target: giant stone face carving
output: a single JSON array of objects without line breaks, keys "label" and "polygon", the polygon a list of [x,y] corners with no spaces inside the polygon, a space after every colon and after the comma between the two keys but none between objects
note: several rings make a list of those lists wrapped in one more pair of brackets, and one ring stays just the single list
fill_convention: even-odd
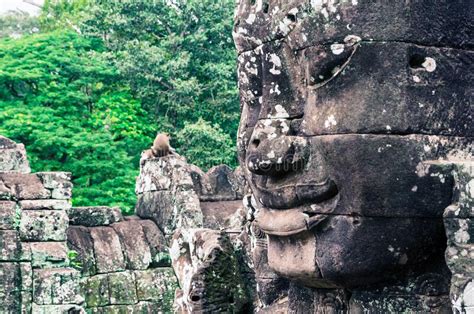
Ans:
[{"label": "giant stone face carving", "polygon": [[417,270],[424,264],[442,263],[446,242],[441,217],[452,198],[453,179],[451,173],[434,166],[438,160],[473,159],[473,108],[470,102],[472,76],[466,64],[473,56],[467,30],[471,22],[465,8],[469,2],[427,2],[319,1],[253,1],[241,0],[236,11],[234,37],[239,53],[239,82],[242,111],[238,140],[239,158],[252,188],[257,214],[255,223],[268,237],[268,264],[279,275],[313,287],[351,287],[368,285]]}]

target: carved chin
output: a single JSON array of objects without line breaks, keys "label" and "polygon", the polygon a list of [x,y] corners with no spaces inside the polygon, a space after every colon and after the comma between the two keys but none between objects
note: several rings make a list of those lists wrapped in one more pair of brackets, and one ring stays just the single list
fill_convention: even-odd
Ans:
[{"label": "carved chin", "polygon": [[337,194],[333,197],[323,202],[284,210],[279,210],[264,208],[259,209],[255,219],[256,225],[264,232],[268,235],[268,259],[269,265],[278,275],[298,281],[307,286],[322,288],[333,288],[338,286],[323,279],[316,260],[316,239],[313,228],[323,221],[330,218],[331,214],[337,206],[339,199],[339,195]]},{"label": "carved chin", "polygon": [[299,282],[307,286],[319,288],[339,288],[335,284],[323,279],[316,260],[316,239],[313,233],[309,231],[304,231],[297,234],[289,236],[278,236],[268,235],[268,262],[270,267],[279,275]]}]

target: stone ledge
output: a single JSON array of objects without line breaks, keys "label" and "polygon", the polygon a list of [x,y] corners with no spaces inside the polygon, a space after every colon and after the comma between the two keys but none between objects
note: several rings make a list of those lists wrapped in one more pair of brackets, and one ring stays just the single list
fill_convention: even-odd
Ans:
[{"label": "stone ledge", "polygon": [[72,207],[69,211],[69,225],[80,225],[88,227],[103,226],[107,226],[113,223],[119,222],[124,220],[119,207],[95,206],[89,207]]},{"label": "stone ledge", "polygon": [[0,180],[2,187],[6,187],[11,195],[13,197],[19,200],[47,199],[51,197],[51,191],[45,188],[39,177],[35,174],[13,173],[0,173]]},{"label": "stone ledge", "polygon": [[48,199],[45,199],[41,200],[24,200],[19,202],[21,210],[69,210],[72,206],[70,202],[67,200]]},{"label": "stone ledge", "polygon": [[152,256],[141,225],[136,220],[130,220],[112,224],[111,226],[115,231],[119,237],[122,246],[125,259],[127,265],[127,269],[137,270],[146,269],[149,267],[152,261]]}]

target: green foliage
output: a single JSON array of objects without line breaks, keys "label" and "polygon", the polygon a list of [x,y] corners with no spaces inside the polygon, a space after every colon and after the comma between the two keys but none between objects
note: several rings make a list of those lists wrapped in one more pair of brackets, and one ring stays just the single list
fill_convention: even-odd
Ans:
[{"label": "green foliage", "polygon": [[71,250],[67,252],[68,262],[69,260],[69,266],[76,269],[81,270],[82,270],[82,265],[81,261],[78,260],[79,253],[78,252],[74,250]]},{"label": "green foliage", "polygon": [[129,91],[120,81],[120,77],[114,67],[104,62],[98,55],[103,49],[100,40],[84,38],[74,33],[53,32],[34,36],[28,36],[18,40],[3,39],[0,43],[0,100],[0,133],[26,145],[33,171],[69,171],[73,173],[74,193],[73,204],[78,206],[83,205],[103,205],[120,206],[124,212],[132,212],[135,203],[134,181],[138,171],[139,152],[152,141],[155,128],[138,101],[131,96]]},{"label": "green foliage", "polygon": [[42,7],[41,14],[39,18],[42,31],[49,31],[61,29],[71,29],[79,31],[79,26],[84,10],[90,2],[90,0],[45,0]]},{"label": "green foliage", "polygon": [[232,166],[236,166],[235,147],[230,137],[217,125],[212,126],[209,122],[200,119],[195,123],[186,123],[183,129],[178,132],[176,136],[176,141],[178,149],[178,152],[188,157],[196,165],[206,171],[211,167],[223,163]]},{"label": "green foliage", "polygon": [[0,38],[9,37],[19,37],[25,34],[33,34],[39,32],[39,22],[37,18],[29,15],[28,13],[20,11],[12,11],[0,16]]},{"label": "green foliage", "polygon": [[186,122],[195,122],[200,118],[220,126],[225,133],[235,139],[239,118],[239,104],[236,80],[236,54],[231,36],[234,5],[234,0],[215,1],[211,0],[143,1],[107,1],[95,0],[89,8],[89,14],[82,29],[84,32],[104,39],[111,52],[110,57],[129,83],[134,94],[141,99],[144,106],[153,113],[164,129],[172,134],[183,127]]}]

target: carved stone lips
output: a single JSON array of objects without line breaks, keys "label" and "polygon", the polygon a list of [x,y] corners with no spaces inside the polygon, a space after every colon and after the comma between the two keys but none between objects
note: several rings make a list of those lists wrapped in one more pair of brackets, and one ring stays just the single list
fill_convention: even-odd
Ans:
[{"label": "carved stone lips", "polygon": [[338,192],[337,186],[335,184],[331,179],[328,178],[319,183],[293,184],[280,185],[267,182],[264,184],[259,180],[254,181],[255,185],[254,194],[263,206],[273,209],[290,209],[309,204],[319,204],[324,202],[329,199],[333,198]]},{"label": "carved stone lips", "polygon": [[330,215],[335,209],[339,200],[339,194],[334,195],[336,196],[322,202],[309,205],[305,205],[291,209],[279,210],[264,208],[259,209],[255,221],[258,226],[265,234],[280,236],[287,236],[296,234],[311,229],[330,216]]}]

